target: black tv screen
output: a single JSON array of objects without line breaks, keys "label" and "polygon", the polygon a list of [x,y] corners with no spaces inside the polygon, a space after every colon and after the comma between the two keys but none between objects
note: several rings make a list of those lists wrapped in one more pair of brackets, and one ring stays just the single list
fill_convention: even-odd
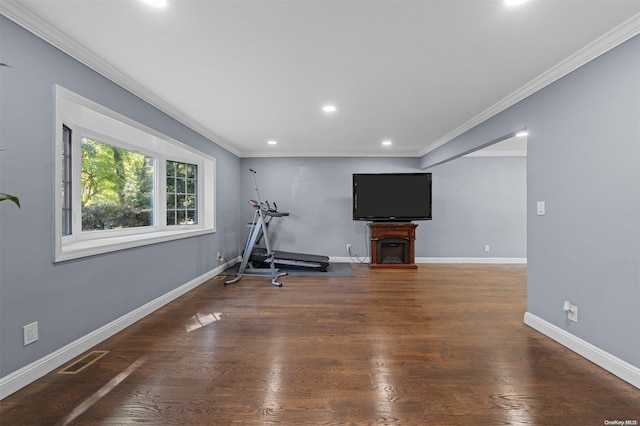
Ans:
[{"label": "black tv screen", "polygon": [[432,178],[431,173],[386,173],[382,174],[353,174],[353,220],[403,222],[415,220],[432,220]]}]

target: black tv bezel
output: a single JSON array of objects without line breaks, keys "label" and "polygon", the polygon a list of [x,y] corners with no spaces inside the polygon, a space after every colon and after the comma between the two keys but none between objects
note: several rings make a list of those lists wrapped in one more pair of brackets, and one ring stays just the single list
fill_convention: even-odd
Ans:
[{"label": "black tv bezel", "polygon": [[[403,223],[422,220],[432,220],[433,216],[433,209],[432,204],[433,200],[432,185],[432,173],[426,172],[403,173],[397,172],[399,173],[352,173],[352,214],[353,220],[375,222]],[[429,197],[429,216],[356,216],[356,176],[364,176],[362,175],[393,176],[427,176],[429,184]]]}]

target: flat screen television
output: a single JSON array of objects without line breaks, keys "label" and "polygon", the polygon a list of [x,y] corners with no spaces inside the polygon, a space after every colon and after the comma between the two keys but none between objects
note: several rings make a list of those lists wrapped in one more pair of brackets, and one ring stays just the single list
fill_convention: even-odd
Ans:
[{"label": "flat screen television", "polygon": [[353,174],[353,220],[392,222],[406,222],[416,220],[432,220],[432,178],[431,173],[384,173],[382,174]]}]

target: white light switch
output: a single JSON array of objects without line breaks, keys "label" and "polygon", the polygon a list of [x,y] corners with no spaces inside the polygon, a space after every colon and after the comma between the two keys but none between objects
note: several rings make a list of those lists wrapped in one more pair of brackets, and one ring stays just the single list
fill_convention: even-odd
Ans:
[{"label": "white light switch", "polygon": [[537,215],[539,215],[541,216],[546,214],[545,209],[546,209],[545,205],[545,201],[538,201],[537,204]]}]

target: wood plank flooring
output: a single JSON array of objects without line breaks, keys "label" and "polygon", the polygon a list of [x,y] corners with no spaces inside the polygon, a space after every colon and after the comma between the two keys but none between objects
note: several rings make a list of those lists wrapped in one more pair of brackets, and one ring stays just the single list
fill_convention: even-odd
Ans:
[{"label": "wood plank flooring", "polygon": [[355,265],[355,278],[282,277],[283,288],[272,287],[266,278],[247,278],[225,287],[221,276],[215,278],[94,348],[110,352],[75,375],[50,374],[0,402],[1,425],[127,425],[143,423],[153,425],[229,425],[233,424],[332,425],[354,424],[453,425],[529,424],[534,425],[604,425],[606,421],[640,421],[640,391],[523,324],[526,307],[526,268],[522,266],[479,265],[419,265],[418,270],[370,270],[367,266]]}]

